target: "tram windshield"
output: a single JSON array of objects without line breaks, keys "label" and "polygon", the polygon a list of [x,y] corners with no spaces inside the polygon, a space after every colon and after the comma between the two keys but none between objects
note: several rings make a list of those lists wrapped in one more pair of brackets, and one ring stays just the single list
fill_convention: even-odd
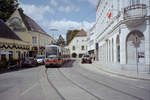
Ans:
[{"label": "tram windshield", "polygon": [[56,47],[47,47],[46,50],[46,57],[50,56],[51,55],[58,55],[58,48]]}]

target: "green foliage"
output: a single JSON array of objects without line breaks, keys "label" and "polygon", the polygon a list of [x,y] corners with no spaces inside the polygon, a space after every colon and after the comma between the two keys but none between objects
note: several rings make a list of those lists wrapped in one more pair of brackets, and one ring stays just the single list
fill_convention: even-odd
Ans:
[{"label": "green foliage", "polygon": [[80,30],[68,30],[66,37],[67,42],[67,46],[69,44],[76,35],[79,31],[80,33]]},{"label": "green foliage", "polygon": [[61,34],[58,39],[56,44],[59,45],[64,46],[65,45],[65,41],[63,37],[62,36]]},{"label": "green foliage", "polygon": [[18,1],[19,0],[0,0],[0,19],[3,19],[1,20],[6,21],[17,8],[19,4]]}]

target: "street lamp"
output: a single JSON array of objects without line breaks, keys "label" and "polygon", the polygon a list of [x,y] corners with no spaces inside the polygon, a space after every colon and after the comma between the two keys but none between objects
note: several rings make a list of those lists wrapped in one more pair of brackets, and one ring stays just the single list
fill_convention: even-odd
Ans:
[{"label": "street lamp", "polygon": [[54,32],[53,34],[52,32],[52,36],[54,40],[53,43],[57,42],[55,40],[55,31],[56,32],[60,31],[59,30],[55,28],[51,28],[50,31]]}]

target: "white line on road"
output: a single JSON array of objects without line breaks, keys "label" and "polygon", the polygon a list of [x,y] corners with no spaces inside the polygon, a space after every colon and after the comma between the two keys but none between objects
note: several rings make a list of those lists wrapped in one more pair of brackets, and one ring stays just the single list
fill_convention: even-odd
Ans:
[{"label": "white line on road", "polygon": [[25,95],[25,94],[31,90],[39,84],[37,83],[34,84],[23,92],[22,91],[21,96]]}]

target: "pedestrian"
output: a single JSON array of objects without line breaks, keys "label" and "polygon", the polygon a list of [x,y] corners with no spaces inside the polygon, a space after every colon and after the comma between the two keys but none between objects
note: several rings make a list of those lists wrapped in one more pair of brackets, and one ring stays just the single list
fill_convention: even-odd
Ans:
[{"label": "pedestrian", "polygon": [[94,57],[94,62],[95,60],[95,55]]}]

